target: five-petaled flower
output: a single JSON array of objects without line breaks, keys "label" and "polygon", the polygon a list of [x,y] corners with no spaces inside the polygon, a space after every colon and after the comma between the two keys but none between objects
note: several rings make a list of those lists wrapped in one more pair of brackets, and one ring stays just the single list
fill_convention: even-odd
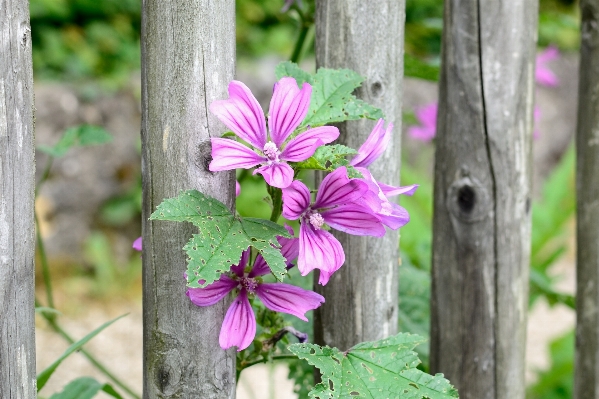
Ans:
[{"label": "five-petaled flower", "polygon": [[332,274],[342,266],[345,260],[345,256],[340,242],[330,233],[323,228],[325,223],[335,229],[354,235],[364,235],[381,236],[385,235],[385,229],[378,217],[373,214],[370,209],[356,202],[369,191],[368,184],[358,179],[348,179],[346,167],[340,167],[324,178],[317,193],[315,201],[312,205],[310,191],[306,185],[296,179],[289,187],[283,189],[283,217],[292,220],[300,219],[299,246],[297,265],[300,272],[303,277],[315,268],[320,269],[319,283],[325,285]]},{"label": "five-petaled flower", "polygon": [[[326,300],[321,295],[289,284],[281,283],[263,283],[261,276],[268,274],[270,270],[261,255],[258,255],[252,268],[249,272],[244,271],[249,259],[250,250],[246,250],[242,254],[239,263],[231,268],[231,273],[222,275],[220,279],[204,288],[188,288],[187,294],[193,304],[200,306],[210,306],[217,303],[230,292],[237,289],[239,293],[229,308],[225,316],[220,333],[219,340],[220,345],[224,350],[237,345],[239,352],[251,345],[256,333],[256,323],[255,316],[248,298],[256,295],[268,309],[293,315],[307,322],[305,312],[318,308]],[[286,258],[288,265],[298,254],[298,238],[289,239],[279,238],[282,255]]]},{"label": "five-petaled flower", "polygon": [[258,152],[254,151],[243,144],[233,140],[221,138],[212,138],[212,160],[209,166],[210,171],[220,171],[241,168],[250,168],[260,165],[253,173],[261,173],[268,185],[280,188],[288,187],[293,180],[294,170],[286,163],[303,161],[309,158],[319,146],[332,142],[340,135],[336,127],[324,126],[306,130],[290,140],[286,141],[304,119],[308,111],[312,89],[309,83],[304,83],[300,91],[294,78],[284,77],[275,84],[269,110],[268,127],[267,131],[265,118],[258,102],[249,89],[240,81],[232,81],[229,85],[229,99],[214,101],[209,108],[220,120],[240,138],[254,147]]},{"label": "five-petaled flower", "polygon": [[378,159],[387,147],[391,139],[393,124],[389,123],[386,129],[384,127],[384,120],[380,119],[369,136],[359,149],[358,152],[350,162],[353,167],[363,175],[363,179],[367,184],[369,189],[367,193],[358,201],[368,207],[378,216],[382,223],[394,230],[403,226],[409,221],[409,214],[404,208],[395,203],[390,202],[388,198],[399,194],[412,195],[418,187],[417,184],[401,187],[396,187],[377,182],[371,174],[366,168],[373,162]]}]

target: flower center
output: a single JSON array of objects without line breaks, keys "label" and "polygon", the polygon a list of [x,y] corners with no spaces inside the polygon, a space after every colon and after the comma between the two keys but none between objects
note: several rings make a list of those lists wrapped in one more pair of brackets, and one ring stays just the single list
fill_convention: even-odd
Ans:
[{"label": "flower center", "polygon": [[278,157],[280,154],[276,145],[271,140],[264,145],[263,152],[265,156],[270,160],[268,161],[279,161]]},{"label": "flower center", "polygon": [[313,227],[317,230],[321,229],[321,228],[324,223],[324,219],[319,213],[315,211],[311,211],[308,216],[308,220]]},{"label": "flower center", "polygon": [[255,278],[243,277],[241,278],[240,278],[239,282],[243,288],[244,288],[250,293],[254,294],[256,289],[258,285],[258,283]]}]

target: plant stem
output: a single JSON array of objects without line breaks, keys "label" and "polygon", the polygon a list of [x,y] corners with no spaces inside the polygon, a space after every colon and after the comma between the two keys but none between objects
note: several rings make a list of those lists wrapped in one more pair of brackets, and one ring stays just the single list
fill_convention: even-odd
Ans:
[{"label": "plant stem", "polygon": [[[53,291],[51,281],[50,271],[44,244],[41,235],[41,230],[38,216],[36,211],[34,209],[34,215],[36,227],[36,238],[41,260],[44,283],[46,290],[47,306],[54,309]],[[47,315],[49,319],[54,320],[56,314]]]},{"label": "plant stem", "polygon": [[[103,374],[115,384],[121,388],[134,398],[137,399],[141,399],[140,395],[136,394],[133,390],[115,376],[101,363],[91,354],[83,348],[79,351]],[[53,330],[65,339],[70,345],[76,342],[58,323],[55,319],[51,317],[45,312],[39,313],[44,317]],[[40,304],[36,299],[36,307]]]},{"label": "plant stem", "polygon": [[273,209],[271,215],[270,220],[276,224],[282,212],[282,190],[276,187],[268,186],[268,192],[271,197]]},{"label": "plant stem", "polygon": [[36,198],[40,189],[47,179],[48,179],[51,168],[53,163],[54,157],[49,155],[48,154],[48,159],[41,178],[35,189],[35,194]]},{"label": "plant stem", "polygon": [[302,50],[304,46],[305,40],[310,29],[311,25],[305,22],[302,22],[302,26],[297,40],[292,54],[290,60],[292,62],[298,64],[301,60]]},{"label": "plant stem", "polygon": [[266,363],[269,361],[298,359],[297,356],[293,355],[274,355],[270,358],[262,357],[264,358],[260,359],[256,360],[245,363],[243,362],[241,363],[239,373],[243,370],[254,365],[262,363]]}]

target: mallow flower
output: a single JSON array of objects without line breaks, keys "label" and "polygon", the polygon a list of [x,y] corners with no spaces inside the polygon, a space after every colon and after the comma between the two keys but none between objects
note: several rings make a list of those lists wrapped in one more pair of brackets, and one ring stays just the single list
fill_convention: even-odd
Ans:
[{"label": "mallow flower", "polygon": [[408,135],[412,138],[420,141],[429,142],[436,136],[436,126],[438,107],[437,102],[433,102],[416,109],[415,114],[420,126],[410,126],[407,131]]},{"label": "mallow flower", "polygon": [[308,112],[312,87],[307,82],[299,89],[294,78],[284,77],[275,84],[269,110],[268,131],[264,114],[258,102],[249,89],[242,82],[232,81],[228,86],[229,99],[214,101],[209,108],[220,120],[240,138],[251,145],[254,151],[238,141],[222,138],[212,138],[212,160],[208,168],[213,172],[241,168],[247,169],[258,166],[254,173],[260,173],[269,185],[280,188],[288,187],[293,180],[294,171],[286,162],[298,162],[310,158],[319,146],[332,142],[340,135],[336,127],[324,126],[306,130],[290,140],[290,136],[303,120]]},{"label": "mallow flower", "polygon": [[[257,256],[253,267],[249,272],[245,271],[251,251],[247,250],[242,253],[239,264],[232,266],[230,273],[221,275],[220,279],[204,288],[188,288],[187,295],[193,304],[200,306],[210,306],[215,304],[225,297],[229,292],[236,290],[238,294],[226,313],[221,329],[219,339],[220,346],[225,349],[235,346],[241,351],[249,346],[255,337],[256,331],[256,319],[248,298],[257,296],[268,309],[293,315],[307,322],[305,312],[318,308],[326,300],[321,295],[289,284],[281,283],[263,283],[261,276],[268,274],[270,270],[261,255]],[[293,239],[279,238],[282,254],[287,260],[288,266],[298,253],[297,238]]]},{"label": "mallow flower", "polygon": [[549,46],[544,50],[536,56],[535,79],[538,84],[549,87],[555,87],[559,85],[559,79],[554,73],[548,66],[548,62],[555,60],[559,58],[559,50],[554,46]]},{"label": "mallow flower", "polygon": [[325,285],[332,274],[342,266],[345,260],[345,256],[340,242],[329,232],[324,229],[325,223],[332,228],[354,235],[364,235],[381,236],[385,235],[385,229],[378,218],[366,207],[355,202],[367,193],[369,189],[366,183],[358,179],[348,179],[346,167],[340,167],[325,177],[322,182],[317,193],[315,202],[311,203],[310,191],[306,185],[296,179],[290,186],[282,190],[283,204],[283,217],[292,220],[300,219],[299,250],[297,265],[301,275],[305,276],[315,268],[320,269],[319,283]]},{"label": "mallow flower", "polygon": [[361,173],[369,189],[367,193],[361,198],[358,201],[371,209],[379,218],[383,224],[394,230],[406,224],[409,220],[409,214],[404,208],[397,204],[389,201],[388,198],[399,194],[412,195],[418,187],[417,184],[401,187],[396,187],[377,182],[367,168],[373,162],[382,154],[387,147],[391,139],[393,124],[389,123],[386,130],[384,126],[384,120],[380,119],[377,123],[369,136],[359,149],[357,154],[352,159],[349,164]]}]

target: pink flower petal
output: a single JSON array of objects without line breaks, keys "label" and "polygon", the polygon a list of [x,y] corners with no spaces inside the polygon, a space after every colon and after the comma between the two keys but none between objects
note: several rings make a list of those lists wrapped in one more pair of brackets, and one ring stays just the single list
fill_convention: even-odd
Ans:
[{"label": "pink flower petal", "polygon": [[393,124],[390,123],[386,129],[384,127],[384,119],[379,119],[378,123],[377,123],[369,136],[359,149],[357,155],[352,159],[350,163],[352,166],[363,167],[367,167],[381,155],[387,147],[392,137]]},{"label": "pink flower petal", "polygon": [[427,128],[416,126],[412,126],[408,128],[407,133],[413,139],[425,142],[429,142],[435,137],[436,133],[436,129]]},{"label": "pink flower petal", "polygon": [[321,212],[321,215],[329,226],[337,230],[345,232],[349,234],[358,235],[362,236],[367,235],[381,237],[385,235],[385,229],[379,219],[371,213],[371,211],[355,204],[343,205]]},{"label": "pink flower petal", "polygon": [[283,162],[275,162],[269,165],[264,165],[256,169],[253,174],[259,173],[263,176],[267,184],[274,187],[281,188],[286,188],[292,183],[294,174],[293,169],[287,164]]},{"label": "pink flower petal", "polygon": [[213,102],[210,106],[210,111],[215,115],[230,129],[241,138],[247,142],[260,149],[264,147],[267,135],[264,114],[258,102],[246,85],[238,81],[232,81],[228,86],[229,100],[218,100]]},{"label": "pink flower petal", "polygon": [[301,90],[299,90],[296,80],[290,77],[284,77],[275,84],[273,95],[270,103],[268,124],[272,141],[280,148],[281,145],[287,138],[299,125],[303,120],[308,112],[312,88],[310,84],[304,83]]},{"label": "pink flower petal", "polygon": [[286,219],[293,220],[297,219],[307,210],[310,205],[310,191],[305,184],[295,179],[287,188],[282,189],[283,209],[282,214]]},{"label": "pink flower petal", "polygon": [[281,159],[292,162],[297,162],[305,160],[312,156],[317,148],[323,144],[327,144],[337,139],[339,135],[339,131],[338,128],[331,126],[324,126],[310,129],[300,134],[288,143],[280,156]]},{"label": "pink flower petal", "polygon": [[390,202],[386,202],[381,211],[377,215],[381,220],[382,223],[393,230],[395,230],[403,226],[409,222],[410,218],[408,212],[402,207],[397,204]]},{"label": "pink flower petal", "polygon": [[345,167],[340,167],[325,177],[320,185],[313,208],[326,208],[332,206],[353,202],[364,195],[368,190],[368,185],[362,181],[355,179],[350,180],[347,176],[347,172]]},{"label": "pink flower petal", "polygon": [[438,102],[434,102],[425,105],[421,107],[416,110],[416,116],[419,121],[423,126],[436,129],[436,125],[438,109]]},{"label": "pink flower petal", "polygon": [[559,85],[559,80],[555,74],[549,69],[545,66],[537,66],[535,73],[535,79],[538,84],[549,87],[555,87]]},{"label": "pink flower petal", "polygon": [[281,312],[293,315],[305,321],[309,321],[305,316],[306,312],[317,308],[325,301],[324,297],[312,291],[309,291],[289,284],[279,283],[265,283],[257,285],[256,294],[267,308],[274,311]]},{"label": "pink flower petal", "polygon": [[219,341],[221,348],[226,349],[234,346],[238,347],[237,352],[246,349],[252,342],[256,333],[256,323],[254,313],[248,299],[246,290],[242,289],[229,308],[225,316],[220,332]]},{"label": "pink flower petal", "polygon": [[300,226],[299,243],[299,252],[297,264],[299,270],[302,276],[306,275],[315,268],[327,271],[329,275],[333,273],[341,267],[345,261],[345,257],[342,246],[336,238],[330,233],[324,230],[314,230],[309,224],[303,223]]},{"label": "pink flower petal", "polygon": [[133,241],[132,248],[138,251],[142,251],[142,237],[138,237],[134,242]]},{"label": "pink flower petal", "polygon": [[223,298],[232,290],[237,286],[238,282],[223,274],[220,279],[203,288],[187,288],[186,294],[194,305],[199,306],[210,306],[215,304]]},{"label": "pink flower petal", "polygon": [[390,197],[401,194],[411,196],[414,194],[419,185],[415,184],[407,186],[401,186],[397,187],[384,184],[385,183],[377,182],[386,197]]},{"label": "pink flower petal", "polygon": [[236,182],[236,187],[235,191],[236,197],[240,195],[241,189],[240,183],[237,180]]},{"label": "pink flower petal", "polygon": [[266,161],[266,158],[260,156],[244,145],[234,140],[219,138],[211,138],[212,146],[212,160],[209,166],[209,170],[214,172],[218,171],[229,170],[240,168],[248,169],[258,165],[261,163]]}]

